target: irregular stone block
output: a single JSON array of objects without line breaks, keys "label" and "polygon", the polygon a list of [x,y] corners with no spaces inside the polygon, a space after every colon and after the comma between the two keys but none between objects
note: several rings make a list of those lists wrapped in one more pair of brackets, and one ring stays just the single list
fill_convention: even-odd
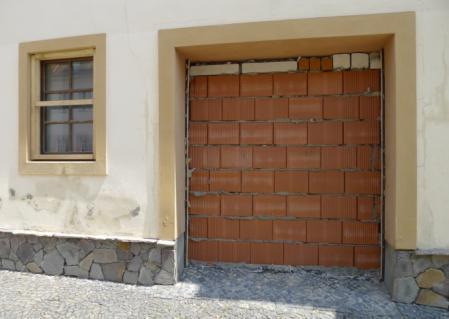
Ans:
[{"label": "irregular stone block", "polygon": [[90,240],[85,239],[81,239],[79,242],[80,249],[87,255],[89,253],[95,249],[95,244]]},{"label": "irregular stone block", "polygon": [[444,297],[430,290],[426,289],[422,289],[420,292],[416,302],[418,304],[442,308],[447,309],[449,308],[449,301]]},{"label": "irregular stone block", "polygon": [[79,263],[79,247],[76,245],[72,243],[68,242],[64,242],[64,243],[59,244],[58,243],[56,247],[59,252],[64,258],[66,262],[67,265],[78,265]]},{"label": "irregular stone block", "polygon": [[155,247],[149,251],[148,260],[148,262],[161,266],[162,264],[162,257],[161,250],[159,247]]},{"label": "irregular stone block", "polygon": [[2,259],[2,267],[3,269],[12,270],[16,270],[15,264],[14,261],[6,259]]},{"label": "irregular stone block", "polygon": [[153,280],[154,275],[152,271],[149,269],[145,267],[142,267],[139,274],[138,283],[142,284],[143,285],[152,285],[154,281]]},{"label": "irregular stone block", "polygon": [[446,280],[433,286],[433,290],[437,293],[446,297],[449,298],[449,279],[446,279]]},{"label": "irregular stone block", "polygon": [[123,282],[129,284],[137,284],[138,277],[138,273],[136,272],[126,271],[124,274],[123,278]]},{"label": "irregular stone block", "polygon": [[15,254],[18,248],[21,244],[25,243],[26,240],[25,239],[23,236],[15,236],[10,239],[11,245],[11,249]]},{"label": "irregular stone block", "polygon": [[162,269],[166,270],[168,272],[173,273],[174,271],[176,254],[174,249],[163,249],[162,252]]},{"label": "irregular stone block", "polygon": [[131,243],[130,247],[130,251],[136,256],[139,255],[140,251],[141,248],[139,243]]},{"label": "irregular stone block", "polygon": [[81,270],[82,269],[86,271],[89,271],[93,262],[94,257],[92,252],[91,251],[80,263]]},{"label": "irregular stone block", "polygon": [[416,276],[428,268],[432,267],[432,261],[430,256],[414,256],[412,259],[413,262],[413,266],[414,276]]},{"label": "irregular stone block", "polygon": [[334,70],[349,69],[350,67],[350,55],[348,54],[336,54],[332,56],[333,62],[333,68]]},{"label": "irregular stone block", "polygon": [[126,266],[124,262],[114,262],[116,263],[102,264],[101,266],[103,273],[104,279],[109,281],[118,282],[122,282],[124,273],[126,268]]},{"label": "irregular stone block", "polygon": [[36,253],[35,254],[33,258],[33,261],[38,265],[40,265],[42,263],[43,259],[43,250],[41,250]]},{"label": "irregular stone block", "polygon": [[413,276],[413,267],[410,255],[408,252],[398,252],[396,258],[395,276],[398,277],[406,277]]},{"label": "irregular stone block", "polygon": [[419,292],[419,288],[416,283],[414,277],[408,277],[404,278],[398,278],[394,280],[393,284],[392,299],[397,302],[410,303],[414,302]]},{"label": "irregular stone block", "polygon": [[20,260],[19,260],[15,262],[15,267],[17,271],[24,271],[26,270],[26,266],[22,263],[21,262]]},{"label": "irregular stone block", "polygon": [[22,243],[18,248],[16,252],[16,254],[19,259],[24,265],[28,263],[33,260],[34,252],[32,245],[28,243]]},{"label": "irregular stone block", "polygon": [[55,249],[57,241],[57,239],[55,238],[47,238],[45,237],[40,239],[41,244],[44,246],[44,250],[45,252],[49,252]]},{"label": "irregular stone block", "polygon": [[43,245],[42,244],[38,242],[38,243],[33,244],[33,248],[35,252],[37,252],[43,248]]},{"label": "irregular stone block", "polygon": [[164,285],[171,285],[175,283],[175,280],[173,274],[164,270],[165,269],[161,269],[157,274],[154,279],[154,283]]},{"label": "irregular stone block", "polygon": [[444,265],[448,265],[449,267],[449,255],[433,255],[432,258],[432,263],[435,268],[440,268],[444,266]]},{"label": "irregular stone block", "polygon": [[41,266],[45,273],[51,275],[60,275],[63,273],[64,259],[59,253],[57,250],[53,250],[45,255]]},{"label": "irregular stone block", "polygon": [[0,240],[0,258],[8,258],[10,253],[11,246],[9,238],[3,238],[1,239]]},{"label": "irregular stone block", "polygon": [[94,249],[93,253],[94,255],[94,262],[97,263],[109,263],[116,262],[117,260],[117,256],[115,250],[109,249],[100,248],[98,249]]},{"label": "irregular stone block", "polygon": [[142,264],[142,260],[140,256],[136,256],[128,263],[127,268],[130,271],[135,271],[135,272],[139,271],[140,268]]},{"label": "irregular stone block", "polygon": [[133,256],[132,252],[128,250],[124,250],[120,248],[119,248],[115,250],[117,251],[116,252],[118,260],[124,261],[128,261],[132,259],[133,257]]},{"label": "irregular stone block", "polygon": [[96,264],[92,264],[89,275],[89,278],[97,280],[104,280],[104,277],[100,265]]},{"label": "irregular stone block", "polygon": [[444,273],[441,270],[433,268],[429,268],[419,275],[416,279],[416,281],[419,287],[424,288],[430,288],[434,286],[436,284],[444,281],[445,279]]},{"label": "irregular stone block", "polygon": [[87,271],[83,269],[78,266],[65,266],[64,269],[64,275],[76,277],[81,278],[88,278],[89,274],[88,271]]},{"label": "irregular stone block", "polygon": [[449,277],[449,264],[447,265],[445,265],[441,267],[441,268],[445,274],[448,279]]},{"label": "irregular stone block", "polygon": [[34,262],[32,262],[28,264],[27,263],[26,267],[30,272],[35,273],[42,273],[42,269]]}]

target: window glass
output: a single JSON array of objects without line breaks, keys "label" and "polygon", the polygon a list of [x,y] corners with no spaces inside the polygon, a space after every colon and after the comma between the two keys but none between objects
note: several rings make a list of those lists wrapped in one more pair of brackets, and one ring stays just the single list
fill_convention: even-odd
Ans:
[{"label": "window glass", "polygon": [[45,89],[47,92],[52,91],[56,91],[67,90],[70,88],[70,84],[69,63],[45,63]]},{"label": "window glass", "polygon": [[69,152],[69,124],[47,124],[44,129],[45,133],[44,146],[44,153],[65,153]]},{"label": "window glass", "polygon": [[92,106],[77,106],[72,108],[73,116],[73,121],[92,121]]},{"label": "window glass", "polygon": [[84,123],[82,124],[73,124],[73,131],[72,138],[73,152],[80,153],[92,153],[93,150],[92,145],[92,123]]},{"label": "window glass", "polygon": [[72,61],[72,77],[73,81],[72,88],[75,89],[91,89],[93,85],[93,70],[92,66],[93,66],[91,59],[90,61]]}]

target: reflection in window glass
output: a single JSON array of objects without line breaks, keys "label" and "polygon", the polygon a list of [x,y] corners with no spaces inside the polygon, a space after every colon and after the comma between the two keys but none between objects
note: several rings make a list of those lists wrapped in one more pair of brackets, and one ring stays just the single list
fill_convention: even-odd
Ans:
[{"label": "reflection in window glass", "polygon": [[73,61],[72,64],[72,77],[73,81],[72,88],[75,89],[88,89],[92,88],[93,84],[93,70],[93,65],[92,61]]},{"label": "reflection in window glass", "polygon": [[74,124],[73,127],[72,141],[73,145],[73,152],[78,153],[92,153],[93,149],[92,148],[92,123],[87,123],[85,124]]},{"label": "reflection in window glass", "polygon": [[55,91],[66,90],[70,89],[69,68],[69,63],[46,63],[45,66],[45,87],[46,91]]},{"label": "reflection in window glass", "polygon": [[69,124],[50,124],[45,126],[45,134],[44,153],[65,153],[69,152]]}]

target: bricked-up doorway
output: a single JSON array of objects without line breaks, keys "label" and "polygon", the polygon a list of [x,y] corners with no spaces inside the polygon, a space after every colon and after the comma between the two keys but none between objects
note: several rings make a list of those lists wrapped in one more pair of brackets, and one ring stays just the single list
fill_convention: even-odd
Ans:
[{"label": "bricked-up doorway", "polygon": [[296,68],[286,72],[267,72],[267,66],[243,75],[244,66],[240,63],[233,74],[219,74],[233,72],[230,66],[210,68],[209,72],[218,74],[190,76],[189,85],[188,165],[192,175],[189,181],[188,234],[188,259],[196,261],[265,264],[345,266],[364,268],[378,268],[380,263],[381,179],[381,68],[372,62],[355,70],[354,65],[332,65],[332,57],[318,58],[300,58]]}]

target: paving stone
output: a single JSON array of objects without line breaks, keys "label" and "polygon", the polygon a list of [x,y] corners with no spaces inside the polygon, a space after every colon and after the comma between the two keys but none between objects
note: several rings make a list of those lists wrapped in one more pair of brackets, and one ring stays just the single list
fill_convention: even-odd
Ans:
[{"label": "paving stone", "polygon": [[80,263],[81,270],[82,269],[86,271],[89,271],[93,262],[94,257],[92,252],[91,251]]},{"label": "paving stone", "polygon": [[419,288],[416,283],[414,277],[407,277],[405,278],[398,278],[394,280],[393,285],[392,298],[394,301],[406,303],[410,303],[414,302],[419,292]]},{"label": "paving stone", "polygon": [[415,256],[412,258],[413,266],[414,276],[416,276],[427,269],[428,268],[432,267],[432,261],[430,256]]},{"label": "paving stone", "polygon": [[123,282],[129,284],[137,284],[138,277],[138,273],[137,272],[125,271],[124,275],[123,276]]},{"label": "paving stone", "polygon": [[116,262],[117,260],[117,256],[115,250],[111,249],[98,248],[93,250],[94,260],[95,263],[109,263]]},{"label": "paving stone", "polygon": [[30,272],[35,273],[41,273],[43,272],[41,268],[34,262],[33,262],[26,264],[26,267]]},{"label": "paving stone", "polygon": [[28,263],[33,260],[34,252],[32,245],[28,243],[22,243],[18,248],[16,252],[16,254],[19,259],[24,265]]},{"label": "paving stone", "polygon": [[0,241],[0,258],[8,258],[10,253],[11,246],[9,238],[1,238]]},{"label": "paving stone", "polygon": [[174,276],[172,273],[168,272],[163,269],[161,269],[156,275],[154,279],[154,283],[162,285],[171,285],[175,283]]},{"label": "paving stone", "polygon": [[420,274],[416,279],[416,281],[419,287],[424,288],[430,288],[434,286],[436,284],[444,281],[445,279],[444,273],[441,270],[433,268],[429,268]]},{"label": "paving stone", "polygon": [[159,247],[155,247],[149,251],[148,260],[151,264],[152,263],[156,264],[160,266],[162,265],[162,257],[161,248]]},{"label": "paving stone", "polygon": [[115,263],[103,264],[101,266],[103,274],[105,280],[109,281],[118,282],[122,282],[124,273],[126,268],[126,266],[124,262],[113,262]]},{"label": "paving stone", "polygon": [[89,278],[97,280],[104,280],[104,278],[101,267],[99,264],[94,264],[96,263],[92,264],[89,275]]},{"label": "paving stone", "polygon": [[142,264],[142,258],[140,256],[136,256],[128,263],[127,268],[129,271],[133,271],[135,272],[139,271],[140,268]]},{"label": "paving stone", "polygon": [[142,284],[143,285],[151,285],[154,283],[153,279],[154,275],[152,271],[149,269],[145,267],[142,267],[140,270],[139,274],[138,283]]},{"label": "paving stone", "polygon": [[433,255],[432,258],[432,262],[434,267],[436,268],[440,268],[444,266],[445,265],[449,265],[449,255]]},{"label": "paving stone", "polygon": [[16,270],[15,264],[14,261],[6,259],[2,259],[2,267],[3,269],[12,270]]},{"label": "paving stone", "polygon": [[449,279],[447,279],[444,281],[434,285],[432,289],[433,290],[439,294],[449,298]]},{"label": "paving stone", "polygon": [[49,275],[60,275],[63,273],[64,259],[59,253],[57,250],[53,250],[45,255],[42,263],[41,266],[45,273]]},{"label": "paving stone", "polygon": [[422,289],[420,292],[416,301],[417,304],[443,308],[445,309],[449,309],[449,301],[444,297],[439,295],[432,291],[428,289]]},{"label": "paving stone", "polygon": [[88,278],[89,276],[89,272],[83,269],[78,266],[65,266],[64,269],[64,275],[76,277],[81,278]]}]

